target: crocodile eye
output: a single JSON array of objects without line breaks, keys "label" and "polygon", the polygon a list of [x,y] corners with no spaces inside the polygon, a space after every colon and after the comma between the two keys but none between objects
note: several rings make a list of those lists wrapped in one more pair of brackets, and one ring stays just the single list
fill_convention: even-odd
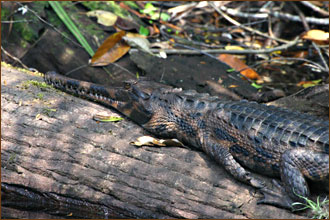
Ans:
[{"label": "crocodile eye", "polygon": [[124,83],[124,88],[126,89],[130,89],[131,88],[131,84],[127,82]]}]

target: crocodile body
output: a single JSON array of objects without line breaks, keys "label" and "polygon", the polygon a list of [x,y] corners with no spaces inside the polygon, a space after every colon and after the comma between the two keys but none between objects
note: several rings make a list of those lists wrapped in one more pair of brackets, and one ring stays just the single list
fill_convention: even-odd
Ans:
[{"label": "crocodile body", "polygon": [[101,103],[114,108],[134,121],[150,132],[158,136],[168,138],[176,138],[185,143],[206,153],[222,166],[237,179],[258,188],[262,188],[263,184],[258,180],[252,177],[245,167],[261,174],[276,177],[280,177],[284,186],[278,194],[266,189],[262,190],[266,197],[260,203],[272,204],[290,208],[292,202],[301,200],[296,195],[309,196],[309,191],[306,179],[314,181],[328,181],[329,175],[329,123],[314,116],[291,111],[281,108],[245,101],[222,101],[218,98],[205,94],[201,94],[191,90],[184,91],[154,82],[142,80],[125,82],[123,87],[116,88],[103,86],[68,78],[49,71],[45,76],[45,81],[57,88]]}]

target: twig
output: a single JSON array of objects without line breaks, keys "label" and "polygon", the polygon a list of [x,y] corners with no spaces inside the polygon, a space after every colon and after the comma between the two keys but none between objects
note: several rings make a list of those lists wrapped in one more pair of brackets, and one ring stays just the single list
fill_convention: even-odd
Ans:
[{"label": "twig", "polygon": [[315,48],[318,53],[323,64],[326,70],[324,71],[329,72],[329,68],[323,56],[321,51],[320,50],[320,49],[315,42],[312,41],[312,44],[314,48]]},{"label": "twig", "polygon": [[322,71],[327,72],[330,70],[327,70],[319,64],[310,60],[302,58],[297,58],[281,57],[283,58],[279,58],[267,60],[257,62],[254,64],[249,65],[249,68],[253,68],[264,63],[273,62],[284,60],[301,61],[307,62],[312,64],[320,69]]},{"label": "twig", "polygon": [[[62,36],[67,39],[75,45],[79,47],[83,48],[82,46],[71,39],[65,35],[59,30],[54,26],[53,25],[42,18],[34,11],[28,7],[27,8],[28,10],[35,15],[38,19],[51,27]],[[19,2],[14,2],[23,7],[25,6]]]},{"label": "twig", "polygon": [[[265,54],[272,53],[272,52],[285,50],[291,47],[296,45],[299,41],[299,38],[296,38],[296,39],[286,44],[277,47],[266,49],[255,50],[251,49],[241,50],[235,50],[215,49],[211,49],[201,50],[194,48],[194,50],[188,49],[190,50],[184,49],[149,49],[154,53],[158,53],[161,51],[163,51],[168,54],[185,54],[196,55],[205,53],[214,54],[243,54],[241,55],[248,54]],[[138,51],[138,49],[131,49],[132,53]]]},{"label": "twig", "polygon": [[115,66],[120,69],[123,70],[128,73],[134,75],[134,73],[133,73],[124,67],[118,64],[114,63],[110,63],[110,64]]},{"label": "twig", "polygon": [[308,24],[305,16],[301,10],[295,5],[296,4],[292,2],[288,2],[294,9],[298,14],[303,25],[306,31],[310,30],[310,28]]},{"label": "twig", "polygon": [[7,24],[18,23],[22,23],[25,22],[23,23],[33,22],[33,20],[29,20],[23,19],[25,20],[21,20],[9,21],[1,21],[1,24]]},{"label": "twig", "polygon": [[282,43],[288,43],[288,41],[286,40],[273,37],[271,37],[267,34],[251,28],[249,27],[242,26],[240,23],[233,19],[229,16],[217,8],[213,3],[214,2],[208,2],[214,9],[228,21],[233,24],[242,28],[243,29],[253,33],[257,34],[266,38],[269,38]]},{"label": "twig", "polygon": [[[269,15],[282,19],[287,19],[291,21],[300,22],[302,20],[298,17],[300,16],[293,15],[286,13],[278,12],[274,11],[270,11],[266,9],[262,9],[259,11],[264,13],[258,13],[254,14],[250,13],[240,12],[238,10],[225,7],[226,6],[222,6],[219,8],[224,11],[233,16],[243,17],[245,18],[264,19],[268,17]],[[319,25],[329,25],[329,18],[322,18],[306,17],[306,22],[311,23]]]},{"label": "twig", "polygon": [[300,3],[308,7],[324,16],[330,17],[329,16],[329,12],[324,10],[313,4],[308,1],[300,1]]},{"label": "twig", "polygon": [[[221,28],[213,27],[215,26],[210,26],[209,24],[205,25],[203,25],[192,23],[188,21],[185,23],[191,27],[186,27],[185,30],[195,30],[197,28],[201,29],[200,32],[219,32],[228,31],[228,29],[239,27],[240,26],[234,25]],[[265,18],[264,20],[255,21],[253,22],[240,24],[244,26],[247,25],[254,25],[266,22],[268,21]]]},{"label": "twig", "polygon": [[5,54],[9,57],[22,65],[25,69],[29,69],[29,67],[28,67],[22,62],[21,61],[21,60],[16,57],[12,55],[8,52],[1,46],[1,49],[4,53]]},{"label": "twig", "polygon": [[[302,22],[306,31],[309,31],[310,29],[310,28],[306,20],[306,18],[303,13],[294,3],[290,2],[289,2],[290,4],[298,14],[301,19]],[[324,68],[328,71],[329,71],[329,68],[323,56],[321,51],[320,50],[320,49],[315,42],[311,41],[312,43],[312,45],[315,49],[319,55],[320,58],[323,64]]]},{"label": "twig", "polygon": [[[193,39],[188,39],[180,37],[174,36],[176,35],[171,35],[166,32],[162,26],[160,29],[161,34],[166,38],[168,39],[166,40],[173,39],[178,42],[185,43],[191,45],[197,45],[202,47],[211,48],[223,48],[226,46],[224,45],[212,45],[197,41],[191,40]],[[242,43],[238,42],[234,40],[230,40],[229,38],[228,43],[229,42],[240,45],[241,47],[246,48],[247,46]],[[221,40],[225,42],[223,43],[227,43],[228,42],[224,39]]]}]

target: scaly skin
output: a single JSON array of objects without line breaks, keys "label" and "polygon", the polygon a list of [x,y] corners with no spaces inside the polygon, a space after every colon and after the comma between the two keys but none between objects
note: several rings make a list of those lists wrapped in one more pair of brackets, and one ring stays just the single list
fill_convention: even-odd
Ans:
[{"label": "scaly skin", "polygon": [[260,189],[264,185],[258,180],[251,177],[249,172],[245,170],[243,166],[261,174],[276,177],[280,177],[284,186],[281,191],[276,193],[267,189],[262,189],[265,197],[260,203],[269,204],[290,208],[292,202],[301,200],[296,194],[307,197],[310,193],[305,178],[315,181],[327,181],[329,177],[329,123],[310,115],[300,113],[247,101],[222,101],[218,98],[204,94],[200,94],[192,90],[184,91],[146,80],[132,81],[125,82],[123,88],[106,87],[99,85],[72,79],[59,75],[53,72],[47,72],[45,76],[45,81],[57,88],[98,102],[114,108],[133,120],[151,133],[161,137],[176,138],[189,145],[205,152],[219,163],[237,179]]}]

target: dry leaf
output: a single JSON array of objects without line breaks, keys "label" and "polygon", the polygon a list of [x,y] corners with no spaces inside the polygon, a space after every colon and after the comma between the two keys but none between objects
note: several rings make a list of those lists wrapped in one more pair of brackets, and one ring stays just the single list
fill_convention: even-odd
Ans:
[{"label": "dry leaf", "polygon": [[129,143],[137,146],[158,146],[162,147],[165,146],[177,146],[182,147],[184,146],[181,142],[176,139],[159,139],[149,136],[141,136],[136,141]]},{"label": "dry leaf", "polygon": [[239,59],[232,55],[226,54],[220,54],[217,58],[231,67],[238,71],[243,75],[250,79],[260,79],[260,77],[254,70],[249,67]]},{"label": "dry leaf", "polygon": [[235,46],[227,45],[229,46],[225,46],[225,50],[243,50],[245,49],[239,46]]},{"label": "dry leaf", "polygon": [[132,37],[147,38],[147,36],[143,35],[142,35],[138,33],[127,32],[125,36],[126,37],[132,38]]},{"label": "dry leaf", "polygon": [[120,31],[108,37],[98,49],[92,58],[90,64],[93,66],[104,66],[114,62],[120,58],[124,55],[129,51],[130,47],[122,38],[125,36],[126,32],[124,31]]},{"label": "dry leaf", "polygon": [[243,34],[245,31],[243,29],[239,28],[235,28],[231,30],[230,33],[238,33]]},{"label": "dry leaf", "polygon": [[315,86],[319,84],[322,80],[320,79],[316,80],[310,81],[302,81],[298,83],[297,82],[297,86],[301,86],[305,88]]},{"label": "dry leaf", "polygon": [[329,40],[329,32],[326,32],[322,30],[313,29],[308,31],[302,35],[302,39],[309,40],[310,40],[316,43],[323,44],[328,44]]},{"label": "dry leaf", "polygon": [[149,136],[141,136],[143,137],[139,137],[136,141],[129,143],[134,145],[137,146],[156,146],[154,145],[159,146],[166,146],[165,144],[161,144],[156,138]]},{"label": "dry leaf", "polygon": [[134,47],[140,50],[149,53],[153,53],[150,50],[150,45],[149,41],[145,38],[137,37],[130,37],[124,36],[123,38],[126,42],[128,44],[132,47]]},{"label": "dry leaf", "polygon": [[90,17],[97,17],[97,22],[105,26],[113,26],[117,20],[118,16],[108,11],[100,10],[93,10],[95,11],[90,11],[85,14]]},{"label": "dry leaf", "polygon": [[173,48],[171,43],[168,41],[164,41],[162,42],[155,42],[150,44],[150,47],[153,48],[157,47],[163,49],[169,49]]}]

